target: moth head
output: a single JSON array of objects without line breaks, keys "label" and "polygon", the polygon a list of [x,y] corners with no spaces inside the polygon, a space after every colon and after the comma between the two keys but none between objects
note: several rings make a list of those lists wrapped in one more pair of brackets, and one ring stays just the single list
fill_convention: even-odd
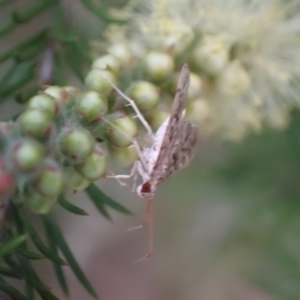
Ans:
[{"label": "moth head", "polygon": [[152,197],[154,195],[155,189],[153,185],[148,181],[144,183],[137,187],[137,193],[141,198],[145,198]]}]

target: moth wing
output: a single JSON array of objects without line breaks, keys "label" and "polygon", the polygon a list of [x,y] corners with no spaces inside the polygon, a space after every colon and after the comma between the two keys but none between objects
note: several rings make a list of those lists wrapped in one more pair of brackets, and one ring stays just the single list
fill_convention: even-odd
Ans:
[{"label": "moth wing", "polygon": [[183,169],[189,165],[194,156],[196,152],[198,139],[198,132],[197,127],[193,125],[188,121],[184,121],[181,128],[180,135],[178,136],[178,140],[174,146],[169,157],[169,159],[166,164],[162,166],[160,176],[157,177],[155,181],[155,185],[157,185],[178,171]]},{"label": "moth wing", "polygon": [[178,137],[180,133],[183,120],[183,112],[186,106],[188,95],[188,89],[190,81],[190,74],[188,65],[184,64],[181,71],[179,78],[175,96],[169,119],[169,122],[165,132],[163,140],[160,147],[158,156],[153,168],[150,176],[150,180],[154,183],[163,181],[166,177],[166,170],[164,170],[165,167],[170,165],[170,158],[172,150],[175,144],[178,140]]}]

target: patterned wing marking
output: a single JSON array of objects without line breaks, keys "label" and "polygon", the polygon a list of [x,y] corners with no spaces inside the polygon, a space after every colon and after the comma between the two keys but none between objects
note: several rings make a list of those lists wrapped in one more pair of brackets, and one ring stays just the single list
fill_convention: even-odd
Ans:
[{"label": "patterned wing marking", "polygon": [[183,112],[186,106],[188,95],[188,89],[190,81],[190,74],[188,65],[184,64],[181,71],[173,104],[168,125],[162,142],[156,162],[152,170],[150,177],[150,181],[152,185],[156,185],[156,182],[160,182],[165,179],[164,175],[166,173],[163,168],[170,165],[169,161],[170,159],[172,150],[178,139],[179,132],[181,131],[181,127],[183,120]]},{"label": "patterned wing marking", "polygon": [[172,150],[167,164],[163,166],[161,171],[161,175],[156,178],[155,184],[157,185],[176,172],[188,166],[193,158],[195,154],[197,147],[197,137],[198,133],[197,128],[188,121],[184,121],[181,127],[180,134],[177,141]]}]

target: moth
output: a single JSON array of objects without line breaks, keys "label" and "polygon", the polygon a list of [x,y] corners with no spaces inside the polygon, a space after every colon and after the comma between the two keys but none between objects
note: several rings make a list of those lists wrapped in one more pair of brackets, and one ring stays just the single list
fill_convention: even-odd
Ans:
[{"label": "moth", "polygon": [[188,91],[190,80],[190,74],[188,65],[184,64],[181,71],[178,82],[175,96],[170,115],[161,125],[154,135],[151,129],[147,122],[139,111],[134,102],[120,91],[114,85],[113,87],[126,99],[136,112],[139,119],[145,126],[148,133],[152,138],[152,145],[141,149],[137,146],[139,154],[139,160],[134,163],[130,174],[126,175],[117,175],[107,176],[118,179],[134,177],[134,188],[138,174],[142,179],[142,183],[137,187],[136,191],[139,196],[147,200],[146,222],[149,227],[149,248],[147,254],[138,261],[140,261],[150,257],[153,251],[153,223],[152,202],[158,185],[177,171],[182,169],[188,166],[194,156],[197,145],[197,128],[191,123],[185,119],[185,109],[188,97]]}]

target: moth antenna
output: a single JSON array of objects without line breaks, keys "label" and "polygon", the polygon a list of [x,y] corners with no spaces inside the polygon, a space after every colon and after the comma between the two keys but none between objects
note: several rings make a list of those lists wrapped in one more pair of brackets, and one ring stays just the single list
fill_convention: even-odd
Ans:
[{"label": "moth antenna", "polygon": [[149,124],[141,113],[140,111],[133,100],[124,93],[113,83],[104,75],[101,76],[114,88],[114,89],[118,94],[126,100],[133,109],[138,117],[140,121],[143,125],[150,136],[151,135],[153,138],[153,132]]}]

